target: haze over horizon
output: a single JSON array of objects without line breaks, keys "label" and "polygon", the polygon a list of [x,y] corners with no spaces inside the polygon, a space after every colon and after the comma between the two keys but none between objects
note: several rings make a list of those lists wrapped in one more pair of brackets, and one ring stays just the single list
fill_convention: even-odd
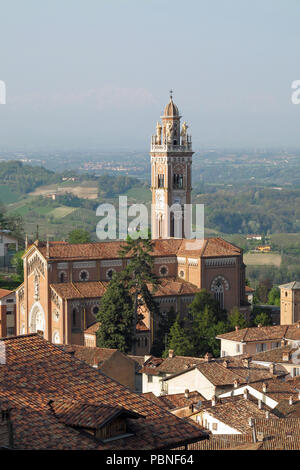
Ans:
[{"label": "haze over horizon", "polygon": [[29,0],[23,3],[13,0],[1,6],[1,26],[0,79],[7,84],[7,105],[0,105],[0,149],[71,148],[128,149],[148,149],[151,135],[169,97],[169,88],[174,89],[174,100],[190,127],[194,147],[300,147],[299,127],[300,119],[300,107],[291,103],[291,83],[300,78],[298,61],[300,44],[299,18],[300,4],[297,0],[290,0],[288,4],[283,0],[211,0],[169,1],[114,0],[106,1],[54,0],[48,3]]}]

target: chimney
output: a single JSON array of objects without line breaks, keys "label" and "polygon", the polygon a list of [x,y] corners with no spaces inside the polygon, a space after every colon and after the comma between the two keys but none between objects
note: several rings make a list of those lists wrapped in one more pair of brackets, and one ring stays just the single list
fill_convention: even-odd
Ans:
[{"label": "chimney", "polygon": [[186,389],[185,392],[185,398],[187,398],[188,400],[189,396],[189,389]]},{"label": "chimney", "polygon": [[267,391],[267,384],[265,383],[262,384],[262,389],[265,394]]},{"label": "chimney", "polygon": [[252,427],[254,423],[253,422],[253,418],[251,417],[249,417],[249,421],[247,422],[249,422],[249,426]]},{"label": "chimney", "polygon": [[169,358],[173,358],[175,355],[174,356],[174,351],[175,350],[171,349],[169,351]]},{"label": "chimney", "polygon": [[207,352],[204,357],[205,361],[206,362],[210,362],[212,358],[212,354],[208,352]]},{"label": "chimney", "polygon": [[257,433],[257,441],[259,442],[263,442],[264,440],[264,436],[263,432],[259,431]]},{"label": "chimney", "polygon": [[283,351],[282,356],[283,363],[284,362],[288,362],[290,359],[290,352],[288,351]]},{"label": "chimney", "polygon": [[239,384],[239,381],[236,379],[235,378],[233,385],[234,383],[234,388],[237,388]]},{"label": "chimney", "polygon": [[228,368],[228,361],[226,360],[223,361],[223,366],[224,368]]},{"label": "chimney", "polygon": [[275,364],[273,363],[272,362],[269,366],[269,370],[272,375],[276,374],[275,373]]},{"label": "chimney", "polygon": [[262,326],[262,324],[258,324],[257,327],[257,328],[261,328]]},{"label": "chimney", "polygon": [[245,401],[246,400],[248,400],[249,396],[249,392],[247,388],[245,388],[243,393]]},{"label": "chimney", "polygon": [[287,344],[286,343],[285,339],[282,339],[281,342],[281,347],[283,347]]},{"label": "chimney", "polygon": [[260,399],[258,399],[258,407],[261,411],[262,407],[262,400]]},{"label": "chimney", "polygon": [[291,395],[289,398],[289,405],[292,405],[293,403],[293,398]]},{"label": "chimney", "polygon": [[213,396],[211,400],[212,404],[212,406],[215,406],[216,404],[216,396]]},{"label": "chimney", "polygon": [[235,331],[239,331],[239,326],[237,324],[235,327]]},{"label": "chimney", "polygon": [[48,236],[47,236],[46,251],[46,257],[48,258],[50,257],[50,253],[49,240]]},{"label": "chimney", "polygon": [[242,363],[245,368],[249,368],[250,359],[248,358],[244,358],[242,361]]},{"label": "chimney", "polygon": [[267,420],[268,418],[269,420],[270,415],[269,411],[266,411],[265,415]]}]

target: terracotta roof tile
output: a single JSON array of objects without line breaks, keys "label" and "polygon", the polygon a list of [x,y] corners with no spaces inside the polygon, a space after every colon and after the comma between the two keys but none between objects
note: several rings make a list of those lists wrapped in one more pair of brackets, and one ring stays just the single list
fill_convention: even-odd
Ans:
[{"label": "terracotta roof tile", "polygon": [[[76,432],[69,427],[58,422],[49,408],[49,400],[70,400],[92,405],[118,406],[145,416],[145,419],[130,419],[130,427],[135,435],[104,443],[92,440],[92,447],[96,449],[132,449],[159,449],[177,447],[185,442],[201,439],[203,432],[196,427],[164,410],[138,394],[119,384],[105,375],[100,370],[92,368],[84,362],[63,351],[62,348],[46,341],[41,336],[32,334],[17,337],[0,339],[4,344],[6,352],[6,363],[0,366],[0,403],[5,400],[14,409],[19,410],[19,416],[28,413],[36,413],[39,418],[42,414],[47,420],[37,418],[38,423],[35,427],[30,419],[24,420],[18,418],[18,425],[15,431],[20,433],[17,440],[17,448],[63,448],[68,446],[64,439],[63,429],[77,436]],[[89,448],[91,440],[79,434],[82,439],[77,448]],[[58,437],[52,438],[53,434],[60,435],[60,445],[57,447]],[[43,430],[43,438],[39,436],[38,428]],[[48,443],[45,437],[48,432]]]},{"label": "terracotta roof tile", "polygon": [[13,293],[13,291],[5,289],[0,288],[0,299],[8,295]]}]

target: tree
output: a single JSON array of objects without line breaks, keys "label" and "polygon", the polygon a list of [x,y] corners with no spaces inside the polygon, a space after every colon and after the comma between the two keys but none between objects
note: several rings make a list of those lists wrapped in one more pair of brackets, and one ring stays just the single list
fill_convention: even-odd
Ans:
[{"label": "tree", "polygon": [[126,276],[130,279],[129,284],[129,289],[133,296],[134,311],[132,325],[132,332],[133,344],[132,350],[133,354],[136,354],[136,326],[138,319],[138,311],[141,305],[145,305],[149,311],[152,318],[159,317],[159,311],[158,306],[154,300],[152,294],[149,289],[148,285],[155,289],[158,284],[157,278],[153,272],[153,260],[150,253],[152,252],[152,242],[147,239],[137,238],[135,239],[128,237],[125,244],[120,251],[120,255],[123,257],[130,257],[129,262],[126,268]]},{"label": "tree", "polygon": [[190,356],[194,355],[194,348],[188,335],[186,329],[182,326],[182,322],[180,320],[180,315],[178,314],[175,321],[172,326],[168,338],[168,346],[163,355],[165,358],[168,354],[168,349],[172,349],[176,355],[186,356]]},{"label": "tree", "polygon": [[75,229],[69,233],[68,238],[68,242],[72,244],[87,243],[89,243],[91,240],[89,232],[83,229]]},{"label": "tree", "polygon": [[24,253],[24,251],[17,251],[12,258],[11,263],[16,269],[17,276],[19,281],[22,283],[24,280],[24,274],[23,261],[22,257]]},{"label": "tree", "polygon": [[247,327],[247,323],[244,316],[239,310],[237,307],[234,307],[230,313],[229,316],[228,327],[229,325],[230,330],[234,330],[237,325],[239,328],[243,328]]},{"label": "tree", "polygon": [[269,316],[267,312],[262,312],[259,314],[257,314],[254,320],[255,325],[259,325],[264,326],[272,325],[272,321],[270,315]]},{"label": "tree", "polygon": [[167,350],[168,337],[170,333],[171,328],[175,321],[177,316],[174,307],[172,306],[167,314],[164,315],[160,314],[159,316],[157,332],[154,339],[151,350],[151,354],[157,357],[161,357],[164,351]]},{"label": "tree", "polygon": [[219,304],[215,298],[206,289],[202,289],[196,293],[189,307],[189,311],[192,316],[200,312],[204,311],[205,307],[209,307],[212,314],[214,314],[214,322],[218,321],[218,320],[222,321],[226,320],[226,312],[220,308]]},{"label": "tree", "polygon": [[133,339],[132,334],[133,311],[134,312],[132,297],[129,291],[128,284],[128,278],[122,273],[120,274],[114,274],[105,293],[102,298],[100,307],[97,318],[100,323],[100,327],[97,332],[97,346],[107,348],[116,348],[123,352],[127,353],[131,351]]},{"label": "tree", "polygon": [[270,291],[268,295],[268,304],[271,305],[280,306],[280,292],[279,288],[275,287],[273,287]]},{"label": "tree", "polygon": [[268,299],[268,294],[272,287],[272,282],[268,279],[267,279],[260,281],[260,282],[256,291],[256,294],[259,300],[265,304],[267,303]]}]

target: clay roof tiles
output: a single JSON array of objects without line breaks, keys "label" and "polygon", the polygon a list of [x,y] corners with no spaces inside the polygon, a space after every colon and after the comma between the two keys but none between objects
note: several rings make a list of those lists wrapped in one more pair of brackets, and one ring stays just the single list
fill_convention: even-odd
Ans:
[{"label": "clay roof tiles", "polygon": [[[62,448],[67,447],[67,438],[65,444],[63,431],[73,433],[70,427],[62,428],[49,408],[49,400],[71,400],[92,405],[99,404],[115,407],[122,407],[139,414],[144,415],[145,419],[130,419],[130,427],[135,435],[131,437],[118,439],[111,442],[92,441],[92,447],[98,449],[127,449],[160,449],[180,446],[185,442],[200,439],[204,436],[203,432],[187,422],[174,416],[138,394],[131,391],[108,377],[99,370],[91,367],[84,362],[63,351],[62,348],[46,341],[38,335],[33,334],[1,339],[4,344],[6,353],[6,363],[0,366],[0,403],[4,401],[8,402],[12,409],[24,410],[15,412],[21,416],[27,413],[46,416],[48,420],[37,418],[38,424],[35,428],[31,419],[23,420],[18,418],[20,435],[17,441],[17,448]],[[79,434],[81,440],[78,444],[78,448],[89,448],[91,440]],[[50,440],[59,428],[60,431],[60,445],[56,447],[58,439]],[[38,428],[43,428],[44,436],[48,436],[48,442],[40,437]]]}]

